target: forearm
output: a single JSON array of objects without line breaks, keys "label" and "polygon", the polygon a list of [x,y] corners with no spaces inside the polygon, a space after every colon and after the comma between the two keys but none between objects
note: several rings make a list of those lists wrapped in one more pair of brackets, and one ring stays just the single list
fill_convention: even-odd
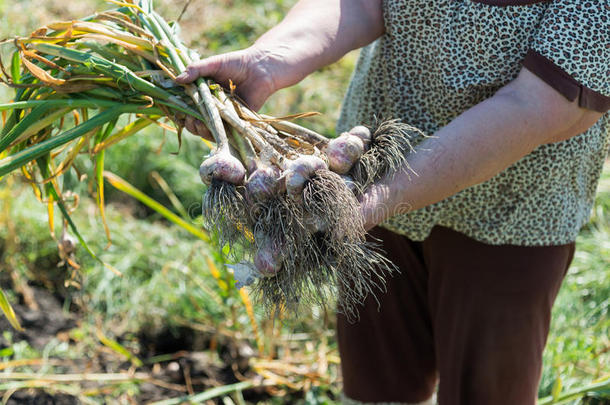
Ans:
[{"label": "forearm", "polygon": [[489,99],[469,109],[418,146],[409,161],[415,175],[406,170],[382,181],[365,194],[362,202],[365,216],[370,226],[381,222],[393,215],[421,208],[444,199],[460,191],[489,179],[520,159],[542,144],[563,140],[582,132],[594,123],[601,114],[580,109],[573,103],[552,96],[536,99],[537,91],[543,92],[549,90],[543,87],[537,89],[530,86],[547,86],[525,71],[525,83],[518,86],[508,86]]},{"label": "forearm", "polygon": [[[237,86],[237,94],[254,110],[259,110],[269,96],[278,90],[297,83],[314,71],[336,61],[351,50],[364,46],[382,35],[384,31],[381,0],[300,0],[290,11],[282,22],[263,35],[249,48],[224,54],[216,55],[192,63],[176,79],[180,84],[192,83],[200,77],[211,77],[226,88],[232,83]],[[207,131],[191,119],[187,118],[185,125],[192,132],[205,135]]]},{"label": "forearm", "polygon": [[267,32],[256,41],[254,47],[263,52],[273,63],[268,64],[277,72],[271,72],[276,79],[276,90],[295,84],[314,71],[336,61],[348,52],[368,44],[380,36],[384,31],[380,0],[300,0],[290,11],[282,22]]},{"label": "forearm", "polygon": [[[434,134],[434,138],[427,139],[416,148],[417,152],[411,155],[410,164],[416,175],[409,171],[399,172],[391,182],[380,182],[381,187],[387,184],[393,185],[389,202],[394,204],[403,203],[402,210],[418,209],[442,200],[464,189],[487,180],[533,150],[537,145],[531,136],[537,129],[523,115],[522,108],[505,97],[499,95],[472,108]],[[514,117],[523,117],[522,121]]]}]

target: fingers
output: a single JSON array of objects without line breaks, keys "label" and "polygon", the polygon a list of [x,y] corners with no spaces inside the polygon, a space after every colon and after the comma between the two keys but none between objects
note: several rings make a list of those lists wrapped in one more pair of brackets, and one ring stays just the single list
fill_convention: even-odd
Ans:
[{"label": "fingers", "polygon": [[190,83],[194,81],[199,77],[198,74],[198,69],[194,66],[196,65],[189,65],[184,72],[183,71],[180,75],[176,76],[176,81],[181,84],[186,84]]},{"label": "fingers", "polygon": [[263,87],[259,81],[259,85],[257,88],[256,83],[248,83],[243,86],[237,86],[237,94],[246,104],[250,109],[254,111],[258,111],[263,105],[269,96],[269,92],[265,91],[264,86]]},{"label": "fingers", "polygon": [[189,116],[187,116],[184,123],[184,127],[191,133],[195,135],[198,135],[197,130],[195,123],[195,119]]},{"label": "fingers", "polygon": [[191,133],[201,137],[212,142],[215,142],[211,134],[205,125],[200,121],[190,116],[187,116],[184,123],[185,128]]},{"label": "fingers", "polygon": [[218,73],[223,70],[223,67],[226,63],[227,55],[216,55],[193,63],[188,66],[185,71],[176,77],[176,82],[183,84],[191,83],[200,77],[210,77],[217,78]]},{"label": "fingers", "polygon": [[[245,101],[252,110],[258,111],[275,89],[275,83],[269,71],[260,60],[256,58],[252,51],[241,50],[224,54],[212,56],[190,64],[185,71],[176,77],[177,82],[183,84],[191,83],[201,77],[207,77],[212,78],[223,87],[228,88],[231,81],[236,86],[236,94]],[[192,132],[196,130],[195,124],[192,124]]]},{"label": "fingers", "polygon": [[184,128],[185,126],[185,115],[182,113],[178,112],[172,117],[173,123],[179,128]]},{"label": "fingers", "polygon": [[260,70],[253,73],[252,77],[250,79],[238,84],[236,90],[237,95],[248,105],[248,107],[254,111],[258,111],[272,94],[274,93],[274,82],[270,75],[265,70]]},{"label": "fingers", "polygon": [[195,125],[197,130],[197,134],[208,141],[215,142],[215,141],[211,133],[207,128],[201,121],[195,120]]}]

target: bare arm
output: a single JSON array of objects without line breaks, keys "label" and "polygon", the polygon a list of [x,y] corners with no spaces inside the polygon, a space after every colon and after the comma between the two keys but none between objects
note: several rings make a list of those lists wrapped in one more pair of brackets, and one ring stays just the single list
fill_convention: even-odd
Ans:
[{"label": "bare arm", "polygon": [[338,60],[348,52],[366,45],[382,35],[384,30],[381,6],[381,0],[302,0],[294,6],[281,23],[266,33],[253,46],[266,53],[270,59],[276,59],[278,68],[285,69],[288,74],[277,72],[272,76],[277,77],[275,89],[279,89],[295,84],[314,71]]},{"label": "bare arm", "polygon": [[602,113],[580,108],[576,101],[572,103],[525,68],[516,79],[501,89],[492,97],[466,111],[417,147],[410,160],[410,164],[418,176],[402,172],[375,185],[362,197],[362,210],[369,229],[394,215],[421,208],[439,201],[473,185],[486,181],[541,145],[567,139],[583,132],[591,126],[601,117]]},{"label": "bare arm", "polygon": [[277,90],[295,84],[314,71],[336,61],[348,52],[372,42],[384,33],[381,0],[301,0],[291,9],[282,22],[263,35],[250,48],[204,59],[189,66],[184,74],[179,76],[178,80],[184,83],[191,82],[200,76],[209,76],[226,85],[230,79],[236,84],[238,93],[255,110],[259,109],[269,96]]}]

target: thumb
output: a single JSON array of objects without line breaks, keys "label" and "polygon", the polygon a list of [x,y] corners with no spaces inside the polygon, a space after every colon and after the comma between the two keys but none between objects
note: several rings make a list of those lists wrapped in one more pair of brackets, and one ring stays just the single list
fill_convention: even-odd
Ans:
[{"label": "thumb", "polygon": [[217,55],[193,63],[187,66],[186,70],[176,77],[176,82],[183,84],[190,83],[201,77],[214,77],[220,69],[224,62],[224,57],[221,55]]},{"label": "thumb", "polygon": [[176,77],[176,82],[180,83],[181,84],[185,84],[190,83],[194,81],[199,77],[198,73],[198,69],[194,66],[193,65],[189,65],[186,69],[185,71],[184,71]]}]

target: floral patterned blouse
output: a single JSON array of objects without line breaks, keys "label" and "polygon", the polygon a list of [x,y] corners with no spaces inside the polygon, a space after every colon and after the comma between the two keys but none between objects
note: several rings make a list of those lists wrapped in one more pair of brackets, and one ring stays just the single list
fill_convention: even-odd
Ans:
[{"label": "floral patterned blouse", "polygon": [[383,0],[386,34],[362,51],[346,96],[338,126],[340,132],[356,125],[374,123],[374,117],[399,118],[429,134],[434,133],[464,111],[491,96],[500,88],[516,77],[522,67],[527,68],[571,101],[578,99],[579,106],[607,113],[587,131],[566,141],[541,146],[493,178],[428,207],[389,219],[383,226],[416,240],[424,240],[434,225],[446,226],[485,243],[523,245],[558,245],[574,241],[581,227],[588,221],[602,167],[610,144],[610,0],[477,0]]}]

